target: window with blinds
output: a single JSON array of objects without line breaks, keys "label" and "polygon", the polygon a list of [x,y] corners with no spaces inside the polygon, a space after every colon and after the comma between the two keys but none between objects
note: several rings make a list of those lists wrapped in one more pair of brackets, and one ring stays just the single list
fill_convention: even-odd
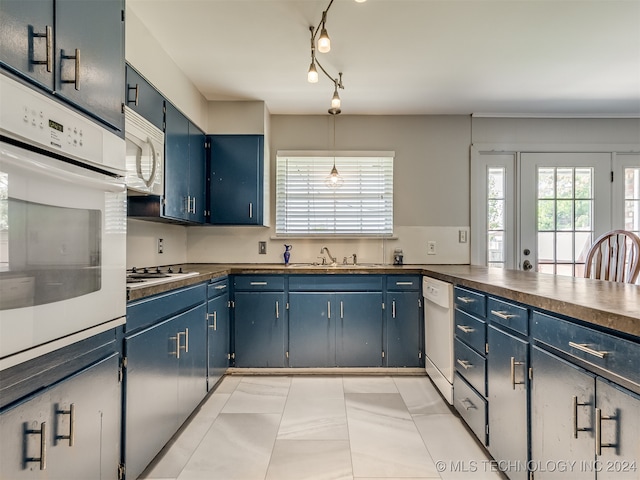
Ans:
[{"label": "window with blinds", "polygon": [[393,152],[381,152],[361,154],[343,154],[335,157],[335,165],[344,182],[338,188],[327,186],[326,181],[334,164],[334,155],[290,154],[278,152],[276,163],[276,234],[295,236],[391,236],[393,232]]}]

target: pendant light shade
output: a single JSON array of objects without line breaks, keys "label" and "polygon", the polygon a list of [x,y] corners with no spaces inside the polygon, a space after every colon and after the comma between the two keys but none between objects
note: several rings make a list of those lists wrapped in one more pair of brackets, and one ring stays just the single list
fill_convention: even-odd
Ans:
[{"label": "pendant light shade", "polygon": [[313,61],[310,65],[308,72],[308,82],[311,83],[317,83],[319,78],[317,69],[314,62]]},{"label": "pendant light shade", "polygon": [[328,177],[326,177],[325,182],[326,185],[331,188],[338,188],[344,183],[344,179],[340,175],[336,167],[335,160],[336,133],[336,115],[340,113],[339,110],[334,112],[329,111],[333,118],[333,143],[334,159],[333,166]]},{"label": "pendant light shade", "polygon": [[324,53],[328,53],[331,48],[331,43],[326,29],[323,24],[320,35],[318,39],[317,47],[319,52]]}]

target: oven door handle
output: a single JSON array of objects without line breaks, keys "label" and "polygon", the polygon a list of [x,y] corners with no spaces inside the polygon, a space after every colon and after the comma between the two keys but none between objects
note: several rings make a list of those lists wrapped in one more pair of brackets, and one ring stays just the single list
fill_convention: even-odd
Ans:
[{"label": "oven door handle", "polygon": [[[64,181],[72,184],[100,190],[108,192],[120,193],[126,191],[126,186],[123,179],[111,178],[106,175],[87,170],[88,176],[59,168],[52,164],[46,163],[12,150],[6,150],[0,147],[0,165],[7,164],[15,168],[30,172],[38,175]],[[52,160],[52,162],[57,162],[59,160]]]}]

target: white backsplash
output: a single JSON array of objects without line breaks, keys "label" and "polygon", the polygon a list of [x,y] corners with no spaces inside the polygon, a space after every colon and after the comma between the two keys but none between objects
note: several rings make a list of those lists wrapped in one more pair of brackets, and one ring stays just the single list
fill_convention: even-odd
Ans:
[{"label": "white backsplash", "polygon": [[[127,228],[127,269],[134,267],[144,267],[187,263],[187,228],[183,226],[152,222],[132,219],[128,219]],[[158,254],[158,241],[161,237],[163,241],[163,254]]]}]

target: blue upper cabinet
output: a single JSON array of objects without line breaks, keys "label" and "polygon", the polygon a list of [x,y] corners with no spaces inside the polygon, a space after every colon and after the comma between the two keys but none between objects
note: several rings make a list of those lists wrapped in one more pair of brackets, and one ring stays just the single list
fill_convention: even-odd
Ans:
[{"label": "blue upper cabinet", "polygon": [[263,225],[264,135],[209,135],[209,142],[209,223],[217,225]]},{"label": "blue upper cabinet", "polygon": [[3,0],[0,5],[2,27],[0,31],[0,60],[3,66],[64,99],[99,121],[122,134],[124,130],[124,117],[123,112],[125,71],[124,54],[124,0],[28,0]]},{"label": "blue upper cabinet", "polygon": [[205,134],[200,130],[168,101],[166,107],[165,151],[165,200],[163,217],[188,223],[205,223],[205,175],[206,171],[205,156]]},{"label": "blue upper cabinet", "polygon": [[125,105],[135,111],[162,131],[164,128],[164,97],[143,77],[133,68],[129,64],[126,67],[126,78]]}]

